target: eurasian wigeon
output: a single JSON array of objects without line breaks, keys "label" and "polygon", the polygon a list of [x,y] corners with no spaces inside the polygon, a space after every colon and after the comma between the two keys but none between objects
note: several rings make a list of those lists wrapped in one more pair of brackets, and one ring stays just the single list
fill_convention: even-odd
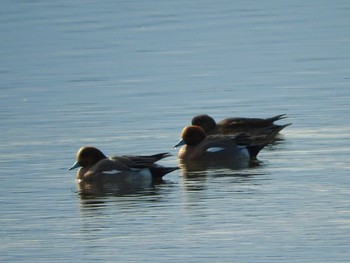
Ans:
[{"label": "eurasian wigeon", "polygon": [[183,129],[180,142],[173,147],[183,146],[179,151],[178,156],[180,160],[201,161],[215,161],[232,160],[237,162],[254,160],[260,151],[266,144],[262,144],[256,145],[251,143],[254,142],[248,134],[244,133],[240,133],[232,136],[226,135],[211,135],[207,136],[203,129],[199,126],[194,125],[188,126]]},{"label": "eurasian wigeon", "polygon": [[282,125],[273,124],[275,123],[273,122],[286,118],[285,114],[278,115],[273,117],[264,119],[260,118],[243,118],[239,117],[235,118],[228,118],[216,123],[214,119],[208,115],[203,115],[195,116],[192,120],[192,125],[196,125],[202,127],[207,135],[222,134],[233,134],[243,132],[249,133],[251,136],[256,137],[260,136],[258,141],[262,142],[264,137],[267,140],[274,139],[279,132],[283,129],[292,124],[290,123]]},{"label": "eurasian wigeon", "polygon": [[134,156],[130,155],[107,157],[97,148],[88,146],[90,147],[83,147],[78,150],[76,161],[69,169],[70,170],[80,167],[77,173],[77,179],[81,181],[86,181],[91,182],[95,181],[104,182],[129,182],[136,180],[148,178],[152,180],[160,179],[167,174],[179,168],[177,167],[163,167],[154,163],[172,154],[167,153],[163,153],[147,156]]}]

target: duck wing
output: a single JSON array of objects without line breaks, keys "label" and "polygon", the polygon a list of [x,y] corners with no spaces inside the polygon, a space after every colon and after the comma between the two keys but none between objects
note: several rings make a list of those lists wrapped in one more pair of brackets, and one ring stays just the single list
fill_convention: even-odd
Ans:
[{"label": "duck wing", "polygon": [[133,168],[147,168],[151,167],[155,162],[172,155],[169,153],[158,153],[160,154],[150,155],[130,155],[116,156],[109,158],[112,160],[126,167]]},{"label": "duck wing", "polygon": [[245,146],[253,144],[255,141],[255,140],[249,133],[245,132],[241,132],[233,135],[227,135],[229,139],[235,143],[236,144],[241,146]]},{"label": "duck wing", "polygon": [[218,126],[230,128],[247,127],[253,127],[251,128],[258,127],[265,127],[273,125],[275,121],[286,118],[284,113],[273,117],[264,119],[262,118],[239,118],[241,117],[235,118],[228,118],[223,120],[218,123]]}]

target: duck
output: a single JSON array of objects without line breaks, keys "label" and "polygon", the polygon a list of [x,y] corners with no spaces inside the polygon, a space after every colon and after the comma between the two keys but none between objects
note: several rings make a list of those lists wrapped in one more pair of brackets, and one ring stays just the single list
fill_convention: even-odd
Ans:
[{"label": "duck", "polygon": [[162,153],[151,155],[125,155],[108,157],[97,148],[90,146],[84,146],[79,149],[77,153],[76,162],[68,169],[71,170],[80,168],[77,173],[77,178],[79,182],[129,182],[148,179],[152,181],[156,180],[160,180],[167,174],[178,169],[178,167],[164,167],[154,163],[172,155],[169,153]]},{"label": "duck", "polygon": [[186,161],[218,161],[231,160],[237,162],[246,162],[251,160],[255,160],[260,150],[264,148],[267,144],[254,144],[254,140],[248,133],[240,133],[233,135],[207,135],[201,126],[191,125],[183,128],[181,135],[181,139],[174,147],[182,146],[178,153],[178,159]]},{"label": "duck", "polygon": [[264,141],[269,142],[274,139],[280,131],[292,124],[290,123],[282,125],[273,124],[275,123],[273,122],[286,118],[285,114],[278,115],[270,118],[245,118],[243,117],[227,118],[217,123],[215,121],[211,116],[205,114],[194,116],[191,122],[192,125],[200,126],[204,130],[207,135],[222,134],[233,134],[243,132],[249,133],[251,136],[256,138],[260,143]]}]

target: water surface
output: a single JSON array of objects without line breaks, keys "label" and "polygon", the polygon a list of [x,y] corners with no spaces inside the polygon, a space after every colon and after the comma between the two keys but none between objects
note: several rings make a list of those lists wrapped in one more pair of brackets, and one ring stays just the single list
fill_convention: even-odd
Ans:
[{"label": "water surface", "polygon": [[[96,262],[329,262],[346,262],[350,261],[349,150],[350,82],[350,3],[346,1],[295,1],[288,3],[277,1],[200,1],[177,1],[169,4],[158,1],[81,1],[5,1],[1,3],[0,43],[1,65],[0,69],[1,167],[1,230],[0,261],[5,262]],[[151,154],[168,151],[175,155],[164,160],[160,164],[171,166],[177,165],[176,151],[171,147],[178,141],[181,130],[195,114],[208,113],[218,120],[228,117],[268,117],[284,113],[290,118],[279,123],[293,122],[282,133],[282,141],[263,150],[259,156],[259,166],[239,170],[217,169],[187,174],[180,170],[167,175],[163,183],[129,190],[110,188],[82,190],[75,180],[75,173],[67,170],[75,160],[75,153],[81,145],[94,145],[107,154]]]}]

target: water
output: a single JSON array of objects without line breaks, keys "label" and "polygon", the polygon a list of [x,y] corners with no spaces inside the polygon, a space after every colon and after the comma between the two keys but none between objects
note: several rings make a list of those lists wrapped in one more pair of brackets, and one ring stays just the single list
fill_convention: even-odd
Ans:
[{"label": "water", "polygon": [[[350,258],[349,151],[350,81],[350,3],[346,1],[249,1],[176,1],[169,3],[158,1],[2,1],[0,22],[1,85],[0,101],[1,229],[0,262],[9,262],[234,262],[348,262]],[[184,176],[180,170],[167,175],[163,183],[128,191],[121,189],[91,189],[91,193],[83,194],[68,168],[74,161],[76,151],[83,145],[94,145],[107,154],[150,154],[169,151],[175,155],[162,161],[163,165],[177,165],[176,151],[171,148],[178,141],[181,130],[198,113],[208,113],[218,120],[228,117],[266,117],[286,113],[292,125],[283,130],[283,141],[265,149],[259,155],[260,166],[241,170],[218,169]]]}]

